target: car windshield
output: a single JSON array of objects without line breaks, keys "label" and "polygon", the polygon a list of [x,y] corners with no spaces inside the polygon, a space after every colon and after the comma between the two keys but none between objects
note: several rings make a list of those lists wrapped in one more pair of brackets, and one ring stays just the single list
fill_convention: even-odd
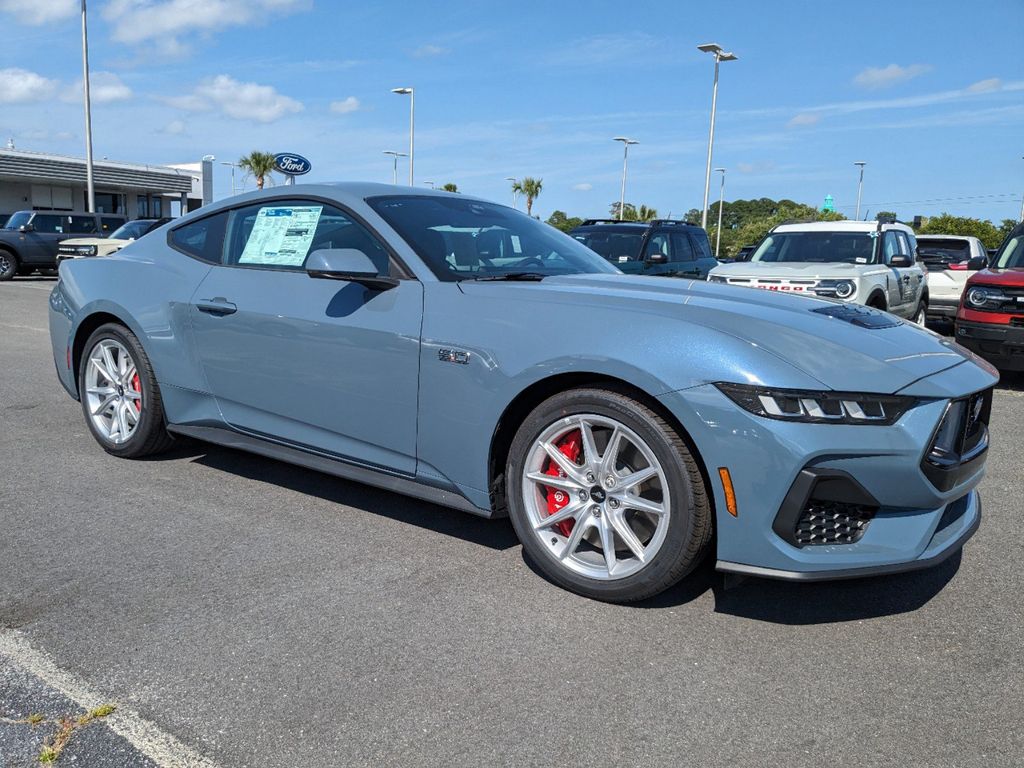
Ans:
[{"label": "car windshield", "polygon": [[639,259],[643,237],[643,232],[602,229],[594,230],[575,231],[571,236],[612,263]]},{"label": "car windshield", "polygon": [[995,259],[995,263],[998,268],[1020,268],[1024,267],[1024,233],[1009,239],[1003,246]]},{"label": "car windshield", "polygon": [[614,273],[619,271],[582,244],[551,226],[505,206],[471,199],[443,196],[421,196],[404,195],[371,198],[366,201],[416,252],[441,281],[455,281],[527,274],[542,277],[561,274]]},{"label": "car windshield", "polygon": [[31,217],[31,213],[27,212],[18,212],[11,215],[8,219],[4,227],[6,229],[16,229],[28,223]]},{"label": "car windshield", "polygon": [[749,260],[756,262],[846,263],[866,264],[874,262],[875,242],[875,232],[846,232],[807,231],[803,232],[777,232],[767,235]]},{"label": "car windshield", "polygon": [[125,240],[141,238],[151,227],[154,222],[146,220],[129,221],[117,229],[110,235],[110,239],[121,239]]}]

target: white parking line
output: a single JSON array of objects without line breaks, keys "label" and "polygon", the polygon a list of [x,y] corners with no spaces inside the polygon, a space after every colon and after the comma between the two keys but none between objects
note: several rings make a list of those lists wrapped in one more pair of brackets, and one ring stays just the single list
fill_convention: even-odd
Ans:
[{"label": "white parking line", "polygon": [[0,323],[0,326],[8,328],[24,330],[29,330],[46,333],[47,329],[30,326],[21,325],[4,323]]},{"label": "white parking line", "polygon": [[[216,764],[124,706],[118,705],[116,710],[102,721],[114,731],[124,738],[143,754],[163,768],[217,768]],[[60,668],[45,654],[33,648],[23,634],[14,630],[0,630],[0,653],[22,670],[35,676],[73,701],[87,711],[112,702],[89,688],[86,684]]]},{"label": "white parking line", "polygon": [[43,286],[20,284],[18,286],[19,290],[21,288],[39,290],[50,292],[53,290],[53,286],[56,283],[52,283],[47,285]]}]

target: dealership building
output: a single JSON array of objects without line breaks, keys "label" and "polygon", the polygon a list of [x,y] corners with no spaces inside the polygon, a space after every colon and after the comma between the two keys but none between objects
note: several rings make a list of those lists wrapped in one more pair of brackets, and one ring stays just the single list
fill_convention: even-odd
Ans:
[{"label": "dealership building", "polygon": [[[212,201],[212,162],[208,157],[198,162],[176,165],[150,165],[99,160],[93,162],[96,212],[120,214],[130,218],[178,216]],[[21,210],[87,211],[86,176],[86,161],[80,158],[20,150],[0,147],[0,227],[10,213]]]}]

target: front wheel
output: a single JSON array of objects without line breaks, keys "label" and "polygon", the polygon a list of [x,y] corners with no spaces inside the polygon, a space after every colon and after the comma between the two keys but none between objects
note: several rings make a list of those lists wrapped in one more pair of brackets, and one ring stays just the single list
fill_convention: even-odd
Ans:
[{"label": "front wheel", "polygon": [[95,439],[108,453],[125,458],[138,458],[165,450],[173,441],[166,429],[160,391],[147,356],[134,334],[119,324],[107,324],[98,328],[87,340],[79,371],[80,400],[87,424]]},{"label": "front wheel", "polygon": [[9,281],[19,272],[19,265],[17,257],[12,253],[4,249],[0,249],[0,281]]},{"label": "front wheel", "polygon": [[677,432],[656,411],[620,392],[603,389],[580,389],[557,394],[537,407],[524,421],[513,440],[507,467],[507,500],[511,520],[528,556],[550,580],[582,595],[612,602],[627,602],[645,599],[675,584],[694,569],[705,553],[713,530],[710,504],[698,464]]},{"label": "front wheel", "polygon": [[917,325],[923,327],[926,325],[927,308],[927,304],[923,298],[918,304],[917,308],[911,319],[912,322]]}]

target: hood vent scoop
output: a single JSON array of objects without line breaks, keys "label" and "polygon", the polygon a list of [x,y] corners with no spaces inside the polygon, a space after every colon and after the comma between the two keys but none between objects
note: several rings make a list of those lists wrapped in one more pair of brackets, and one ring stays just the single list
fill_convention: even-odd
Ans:
[{"label": "hood vent scoop", "polygon": [[811,310],[816,313],[847,322],[860,327],[871,329],[877,329],[894,327],[899,325],[903,322],[889,314],[876,309],[860,305],[846,304],[824,307]]}]

